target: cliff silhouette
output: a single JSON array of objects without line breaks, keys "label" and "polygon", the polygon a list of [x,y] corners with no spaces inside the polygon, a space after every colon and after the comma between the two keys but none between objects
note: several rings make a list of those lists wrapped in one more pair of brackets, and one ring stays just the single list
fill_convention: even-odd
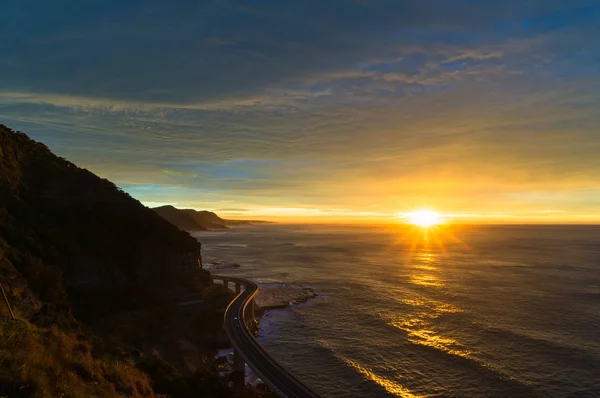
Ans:
[{"label": "cliff silhouette", "polygon": [[121,306],[147,301],[161,300],[178,293],[195,277],[200,275],[200,243],[118,188],[111,182],[54,155],[45,145],[29,139],[25,134],[14,132],[0,124],[0,246],[3,252],[3,268],[13,268],[27,279],[29,288],[37,294],[44,303],[61,304],[66,300],[77,314],[87,316],[90,310],[88,302],[85,308],[78,307],[92,295],[110,294],[118,299],[118,304],[109,299],[101,303],[101,311],[110,311],[113,305]]},{"label": "cliff silhouette", "polygon": [[[201,268],[200,243],[110,182],[55,155],[43,144],[0,124],[0,280],[17,319],[10,320],[4,304],[0,305],[0,396],[16,397],[97,396],[115,397],[130,396],[153,396],[158,393],[174,397],[206,396],[211,397],[232,397],[236,395],[211,362],[215,355],[211,351],[222,337],[223,311],[231,297],[230,293],[213,284],[209,273]],[[182,313],[176,303],[185,299],[203,299],[205,308]],[[180,348],[183,341],[195,353],[184,361]],[[252,390],[249,396],[262,396],[260,392]],[[195,365],[187,367],[181,364],[191,362]]]}]

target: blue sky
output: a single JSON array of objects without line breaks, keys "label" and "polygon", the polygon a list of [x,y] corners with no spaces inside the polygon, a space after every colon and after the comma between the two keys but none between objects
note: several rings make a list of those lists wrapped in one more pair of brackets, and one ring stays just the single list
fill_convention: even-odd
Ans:
[{"label": "blue sky", "polygon": [[0,6],[0,123],[23,131],[79,165],[111,180],[148,205],[165,203],[216,210],[230,217],[259,216],[278,218],[306,217],[376,219],[422,207],[484,219],[503,214],[509,219],[581,221],[600,219],[600,1],[445,1],[439,0],[379,1],[371,0],[317,1],[49,1],[5,0]]}]

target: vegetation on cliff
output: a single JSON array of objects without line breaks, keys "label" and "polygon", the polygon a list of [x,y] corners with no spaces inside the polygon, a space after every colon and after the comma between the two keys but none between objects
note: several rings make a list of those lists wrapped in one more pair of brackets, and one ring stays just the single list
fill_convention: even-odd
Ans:
[{"label": "vegetation on cliff", "polygon": [[73,397],[116,396],[129,396],[140,397],[153,396],[150,377],[136,367],[132,360],[97,353],[92,343],[75,331],[62,329],[55,325],[48,327],[41,327],[20,319],[16,321],[0,320],[0,396],[21,397],[37,396],[42,397],[52,397],[69,396]]}]

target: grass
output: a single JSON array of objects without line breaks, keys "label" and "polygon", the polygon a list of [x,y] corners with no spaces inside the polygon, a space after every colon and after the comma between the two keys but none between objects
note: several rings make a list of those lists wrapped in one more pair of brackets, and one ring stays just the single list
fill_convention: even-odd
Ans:
[{"label": "grass", "polygon": [[102,397],[154,397],[148,376],[136,368],[133,362],[110,358],[93,358],[91,344],[74,333],[66,332],[55,326],[41,328],[22,320],[12,321],[3,319],[0,323],[0,397],[23,397],[74,398],[95,396]]}]

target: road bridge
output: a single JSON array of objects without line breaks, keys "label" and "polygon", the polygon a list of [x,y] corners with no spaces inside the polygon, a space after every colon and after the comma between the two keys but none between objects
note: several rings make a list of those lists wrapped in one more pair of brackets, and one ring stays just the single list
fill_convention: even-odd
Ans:
[{"label": "road bridge", "polygon": [[234,373],[241,373],[243,383],[245,363],[255,372],[270,389],[282,398],[316,398],[320,396],[307,386],[270,356],[256,340],[253,334],[248,327],[248,323],[254,320],[254,299],[259,289],[256,283],[247,279],[228,276],[213,275],[213,280],[221,280],[227,288],[231,284],[237,295],[226,310],[224,318],[224,327],[234,348]]}]

